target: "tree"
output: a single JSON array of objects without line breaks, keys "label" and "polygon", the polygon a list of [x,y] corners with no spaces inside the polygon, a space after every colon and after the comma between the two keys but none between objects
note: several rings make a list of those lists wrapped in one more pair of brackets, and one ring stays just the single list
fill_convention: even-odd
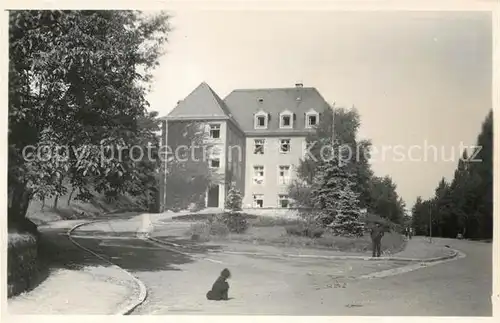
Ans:
[{"label": "tree", "polygon": [[470,159],[465,149],[455,171],[453,180],[448,184],[444,178],[439,182],[434,195],[427,201],[422,202],[422,206],[415,204],[414,209],[414,222],[420,224],[420,231],[423,227],[423,222],[427,221],[427,232],[432,211],[432,232],[434,236],[456,237],[457,233],[461,233],[467,238],[491,239],[493,224],[493,167],[492,160],[493,148],[492,144],[493,136],[492,130],[493,126],[492,110],[482,124],[482,130],[477,139],[477,148],[470,153],[474,160]]},{"label": "tree", "polygon": [[306,139],[307,144],[312,146],[310,150],[312,158],[306,157],[299,162],[297,173],[300,180],[311,185],[315,175],[318,170],[318,166],[322,164],[321,151],[322,147],[331,145],[332,131],[332,121],[334,120],[335,124],[333,130],[337,145],[344,147],[352,152],[350,159],[351,163],[348,164],[349,171],[356,174],[356,182],[353,187],[354,191],[360,195],[361,206],[364,207],[369,203],[370,196],[369,189],[369,180],[373,174],[369,162],[371,143],[369,140],[356,140],[357,134],[360,124],[360,117],[357,109],[334,108],[335,118],[333,118],[333,114],[332,109],[327,109],[322,113],[322,117],[314,132],[308,135]]},{"label": "tree", "polygon": [[354,192],[353,188],[355,181],[354,176],[348,170],[348,166],[339,163],[339,159],[335,157],[319,166],[319,169],[315,176],[314,182],[311,193],[311,200],[314,206],[318,210],[318,221],[331,229],[336,235],[359,236],[363,234],[363,225],[360,221],[361,212],[358,195]]},{"label": "tree", "polygon": [[456,237],[457,229],[457,223],[456,218],[452,212],[453,208],[451,204],[453,200],[452,199],[450,187],[449,183],[446,182],[445,178],[442,178],[437,187],[435,191],[435,195],[433,199],[432,219],[433,225],[433,234],[437,236],[446,237]]},{"label": "tree", "polygon": [[241,192],[237,189],[235,183],[232,183],[228,192],[226,199],[226,208],[231,210],[234,211],[240,211],[242,208],[242,196]]},{"label": "tree", "polygon": [[172,209],[185,209],[192,203],[199,205],[202,201],[204,205],[206,191],[209,185],[220,181],[221,179],[217,174],[210,169],[208,159],[209,155],[216,153],[212,150],[217,148],[209,144],[208,137],[203,123],[184,121],[170,121],[168,127],[168,145],[167,168],[166,201],[166,207]]},{"label": "tree", "polygon": [[451,210],[450,211],[456,222],[456,233],[460,233],[464,236],[466,236],[469,213],[468,203],[470,192],[468,187],[471,185],[468,167],[468,159],[467,150],[464,150],[461,158],[458,163],[457,169],[455,170],[454,177],[450,185]]},{"label": "tree", "polygon": [[368,206],[368,211],[387,219],[396,224],[402,224],[405,212],[405,204],[401,197],[397,194],[396,189],[397,187],[390,176],[380,177],[373,176],[370,181],[370,191],[371,195],[370,202]]},{"label": "tree", "polygon": [[[116,194],[125,192],[127,187],[124,183],[137,180],[139,172],[128,148],[136,142],[141,131],[137,121],[145,115],[148,104],[145,97],[152,79],[152,72],[162,54],[162,46],[169,31],[168,16],[162,13],[154,16],[148,16],[136,11],[36,11],[9,11],[9,165],[8,170],[9,206],[8,215],[10,224],[23,221],[30,201],[34,197],[57,193],[60,176],[68,176],[73,186],[80,190],[80,197],[92,194],[89,185],[99,192]],[[27,158],[26,147],[40,148],[45,136],[58,145],[48,145],[49,160],[41,162],[34,148],[36,158]],[[103,158],[103,152],[121,152],[121,158]]]},{"label": "tree", "polygon": [[478,227],[474,237],[488,239],[493,238],[493,112],[491,109],[482,125],[482,128],[477,140],[476,156],[470,163],[470,173],[476,186],[475,190],[476,194],[475,209],[474,209]]},{"label": "tree", "polygon": [[295,207],[307,209],[313,207],[311,200],[311,186],[306,182],[299,179],[294,179],[288,188],[288,193],[291,200],[292,200]]},{"label": "tree", "polygon": [[411,210],[412,214],[412,220],[411,224],[415,231],[415,235],[425,235],[428,233],[429,215],[429,211],[428,202],[423,200],[422,197],[418,196]]}]

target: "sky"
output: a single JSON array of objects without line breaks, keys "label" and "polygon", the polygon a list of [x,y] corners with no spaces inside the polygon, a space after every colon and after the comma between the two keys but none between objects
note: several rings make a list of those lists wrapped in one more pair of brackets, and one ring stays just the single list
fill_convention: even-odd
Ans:
[{"label": "sky", "polygon": [[431,197],[441,177],[452,179],[463,146],[472,147],[475,143],[483,121],[492,105],[491,73],[492,69],[491,16],[485,12],[350,11],[189,11],[174,11],[171,23],[174,28],[166,45],[166,53],[160,60],[152,90],[148,97],[152,109],[165,115],[202,82],[207,82],[223,99],[232,89],[242,88],[291,87],[299,81],[306,87],[315,87],[329,103],[348,108],[355,106],[361,117],[360,138],[370,139],[378,153],[373,156],[372,167],[377,176],[390,175],[397,186],[397,191],[410,208],[417,196]]}]

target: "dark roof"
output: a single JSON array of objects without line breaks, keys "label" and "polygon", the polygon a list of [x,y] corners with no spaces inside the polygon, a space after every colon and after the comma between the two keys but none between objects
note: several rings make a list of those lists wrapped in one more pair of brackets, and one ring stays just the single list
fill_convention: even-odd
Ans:
[{"label": "dark roof", "polygon": [[184,100],[180,101],[177,105],[168,115],[168,117],[197,117],[201,116],[214,117],[229,117],[229,111],[225,104],[215,92],[211,89],[207,83],[203,82],[188,95]]},{"label": "dark roof", "polygon": [[[230,119],[241,131],[252,135],[277,134],[298,135],[311,130],[305,128],[305,113],[312,109],[321,114],[328,104],[316,89],[311,87],[276,88],[264,89],[239,89],[233,91],[223,100],[213,91],[207,83],[203,82],[183,100],[168,114],[167,119],[222,119]],[[270,117],[267,129],[254,129],[254,114],[261,110],[267,112]],[[279,129],[279,114],[285,111],[291,111],[294,115],[293,129]]]},{"label": "dark roof", "polygon": [[[247,89],[235,90],[228,95],[224,100],[229,110],[240,126],[245,133],[259,134],[280,133],[302,133],[309,130],[305,128],[305,113],[312,109],[321,114],[329,105],[315,88],[294,87],[294,88],[254,89]],[[279,114],[287,110],[295,114],[293,131],[289,129],[279,129]],[[261,110],[269,113],[270,117],[267,129],[262,130],[254,129],[254,114]]]}]

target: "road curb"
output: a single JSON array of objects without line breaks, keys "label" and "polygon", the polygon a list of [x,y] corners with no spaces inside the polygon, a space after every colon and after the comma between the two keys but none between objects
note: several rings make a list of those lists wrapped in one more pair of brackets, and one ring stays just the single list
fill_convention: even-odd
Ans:
[{"label": "road curb", "polygon": [[383,278],[393,276],[410,272],[420,269],[435,265],[442,263],[448,262],[456,258],[462,258],[466,257],[466,254],[458,250],[452,249],[454,252],[453,256],[441,257],[441,260],[434,260],[438,258],[431,259],[434,261],[423,261],[402,267],[385,270],[364,275],[357,277],[356,280],[360,280],[378,278]]},{"label": "road curb", "polygon": [[[414,262],[423,262],[428,263],[451,259],[457,257],[459,253],[457,250],[453,250],[453,252],[449,255],[439,257],[423,259],[421,258],[388,257],[377,257],[355,256],[334,256],[298,254],[288,254],[284,253],[282,254],[262,253],[230,251],[212,251],[212,253],[220,253],[240,255],[245,255],[266,257],[270,257],[274,258],[278,257],[301,258],[323,259],[336,260],[353,260],[376,261],[391,261]],[[183,248],[182,246],[172,242],[151,237],[149,233],[144,234],[144,238],[164,245]]]},{"label": "road curb", "polygon": [[354,256],[333,256],[298,254],[281,254],[259,253],[248,252],[228,251],[221,251],[220,253],[243,255],[259,256],[264,257],[278,257],[301,258],[323,259],[336,260],[353,260],[376,261],[391,261],[414,262],[427,262],[425,263],[440,261],[450,259],[456,257],[458,254],[455,250],[452,254],[440,257],[424,259],[420,258],[414,258],[392,257],[376,257]]},{"label": "road curb", "polygon": [[124,272],[131,277],[134,282],[138,285],[139,289],[139,296],[135,302],[120,310],[114,315],[128,315],[135,309],[145,301],[147,297],[147,290],[143,282],[141,281],[128,271],[121,267],[113,263],[100,255],[89,249],[84,247],[77,242],[71,237],[71,233],[75,230],[85,225],[108,221],[106,220],[94,220],[96,221],[91,221],[80,223],[72,227],[66,234],[71,242],[75,245],[81,249],[86,251]]},{"label": "road curb", "polygon": [[[300,258],[320,259],[337,260],[353,260],[376,261],[388,261],[413,262],[420,262],[431,263],[451,259],[456,257],[460,254],[458,251],[450,248],[453,252],[451,254],[439,257],[429,258],[416,258],[394,257],[380,257],[358,256],[347,255],[343,256],[334,256],[299,254],[290,254],[284,253],[282,254],[262,253],[230,251],[209,251],[209,253],[217,253],[241,255],[258,256],[262,257],[275,258],[279,257]],[[170,241],[167,241],[151,237],[151,232],[144,231],[141,232],[142,238],[138,234],[138,238],[149,240],[164,245],[179,248],[183,248],[185,247]]]}]

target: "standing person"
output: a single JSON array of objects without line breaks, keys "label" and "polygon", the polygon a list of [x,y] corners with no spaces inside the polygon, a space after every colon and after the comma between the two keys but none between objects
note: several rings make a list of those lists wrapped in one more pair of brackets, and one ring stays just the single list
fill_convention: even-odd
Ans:
[{"label": "standing person", "polygon": [[384,234],[384,230],[381,224],[377,223],[372,229],[371,231],[371,235],[373,250],[372,257],[380,257],[381,253],[381,240]]},{"label": "standing person", "polygon": [[409,239],[411,239],[413,235],[413,228],[410,227],[409,230]]}]

